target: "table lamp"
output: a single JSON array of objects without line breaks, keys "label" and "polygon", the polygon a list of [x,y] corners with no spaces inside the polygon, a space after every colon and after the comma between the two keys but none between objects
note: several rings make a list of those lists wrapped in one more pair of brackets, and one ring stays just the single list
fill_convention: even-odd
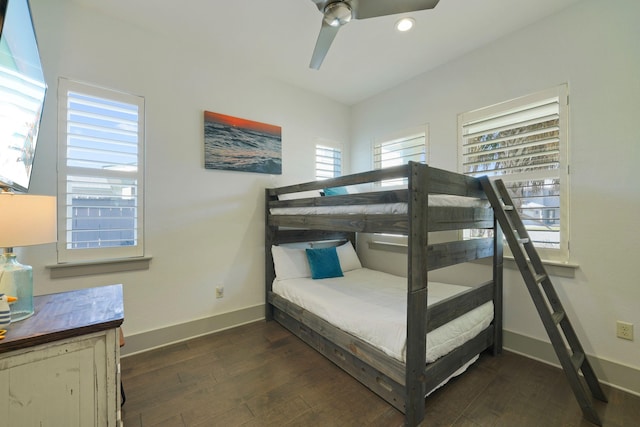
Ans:
[{"label": "table lamp", "polygon": [[0,292],[18,298],[17,302],[11,303],[11,322],[19,321],[27,318],[34,313],[33,298],[33,281],[32,266],[19,264],[12,248],[55,242],[57,240],[56,231],[56,197],[22,194],[17,194],[10,192],[1,192],[0,197],[0,248],[4,248],[3,260],[0,266]]}]

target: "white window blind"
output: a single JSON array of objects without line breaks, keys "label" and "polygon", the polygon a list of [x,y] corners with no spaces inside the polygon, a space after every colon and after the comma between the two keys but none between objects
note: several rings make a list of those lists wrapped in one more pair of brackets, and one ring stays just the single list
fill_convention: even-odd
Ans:
[{"label": "white window blind", "polygon": [[[374,169],[381,169],[406,164],[410,161],[426,163],[426,134],[422,132],[421,133],[409,135],[395,139],[374,144],[373,153]],[[406,179],[399,178],[399,179],[383,181],[380,186],[397,186],[406,184]]]},{"label": "white window blind", "polygon": [[[425,163],[427,162],[427,143],[428,127],[420,127],[404,131],[374,144],[373,151],[374,169],[379,169],[406,164],[410,161]],[[408,241],[407,236],[381,233],[376,233],[372,235],[372,242],[390,245],[406,246]],[[406,178],[400,178],[396,179],[386,180],[375,184],[381,187],[391,187],[406,186],[408,183]]]},{"label": "white window blind", "polygon": [[123,258],[143,255],[143,206],[144,148],[144,99],[141,97],[87,85],[60,78],[59,83],[59,164],[58,261],[63,262]]},{"label": "white window blind", "polygon": [[316,180],[321,180],[329,178],[338,177],[342,175],[342,156],[341,149],[324,145],[316,145]]},{"label": "white window blind", "polygon": [[475,176],[487,175],[504,181],[535,245],[553,259],[566,259],[568,255],[567,221],[568,164],[567,153],[567,102],[566,85],[554,89],[460,115],[459,120],[461,151],[461,169],[464,174]]}]

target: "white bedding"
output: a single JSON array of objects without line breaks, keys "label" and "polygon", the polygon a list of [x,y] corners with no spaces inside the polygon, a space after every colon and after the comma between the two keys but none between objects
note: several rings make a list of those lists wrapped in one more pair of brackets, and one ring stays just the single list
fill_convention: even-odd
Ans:
[{"label": "white bedding", "polygon": [[[276,208],[271,208],[271,214],[276,215],[311,215],[334,214],[407,214],[407,203],[384,203],[382,204],[356,205],[320,206],[298,207]],[[488,202],[481,199],[442,194],[429,195],[429,206],[452,207],[484,207],[488,206]]]},{"label": "white bedding", "polygon": [[[344,277],[318,280],[303,278],[280,280],[276,279],[273,284],[273,292],[326,320],[335,326],[356,336],[380,349],[388,355],[404,362],[406,354],[406,278],[363,268],[345,272]],[[474,337],[489,325],[493,317],[493,302],[488,302],[462,316],[430,332],[427,336],[427,362],[432,362]],[[467,287],[429,281],[428,296],[428,305],[432,304],[468,289]]]}]

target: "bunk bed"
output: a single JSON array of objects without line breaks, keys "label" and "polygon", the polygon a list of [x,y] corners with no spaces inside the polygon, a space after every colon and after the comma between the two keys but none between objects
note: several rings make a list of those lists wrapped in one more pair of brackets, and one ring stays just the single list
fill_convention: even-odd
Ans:
[{"label": "bunk bed", "polygon": [[[486,349],[497,355],[502,349],[502,235],[479,181],[474,178],[417,163],[318,181],[265,189],[265,255],[266,319],[277,321],[406,415],[406,425],[418,425],[424,418],[425,396],[455,375],[459,374]],[[312,293],[313,284],[326,286],[317,292],[329,294],[329,300],[321,308],[308,306],[281,290],[274,258],[282,258],[282,248],[305,244],[316,246],[324,242],[332,242],[339,248],[356,246],[356,233],[386,233],[407,235],[407,278],[402,278],[403,332],[400,354],[381,348],[368,336],[358,336],[326,314],[342,301],[332,302],[328,286],[342,287],[341,282],[329,283],[355,276],[353,271],[344,272],[343,277],[315,280],[307,278],[309,285],[294,285]],[[456,348],[428,363],[427,333],[431,334],[462,316],[478,310],[489,303],[493,314],[485,327]],[[491,279],[453,292],[446,291],[433,303],[430,289],[441,285],[427,281],[429,271],[484,258],[490,259],[493,267]],[[493,238],[459,239],[461,233],[453,232],[455,239],[442,243],[429,244],[429,233],[466,229],[494,229]],[[387,190],[380,182],[402,179],[407,183],[404,188]],[[358,188],[345,194],[326,196],[320,193],[328,188]],[[397,279],[385,277],[380,280],[383,285]],[[345,304],[356,308],[357,302]]]}]

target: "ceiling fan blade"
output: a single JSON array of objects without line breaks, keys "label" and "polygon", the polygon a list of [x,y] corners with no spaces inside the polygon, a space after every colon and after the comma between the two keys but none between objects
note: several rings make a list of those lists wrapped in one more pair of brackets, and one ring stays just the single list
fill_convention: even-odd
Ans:
[{"label": "ceiling fan blade", "polygon": [[310,64],[310,68],[315,69],[319,69],[340,27],[334,27],[329,25],[323,20],[319,35],[313,52]]},{"label": "ceiling fan blade", "polygon": [[323,12],[327,5],[333,1],[334,2],[337,0],[312,0],[312,1],[316,6],[320,12]]},{"label": "ceiling fan blade", "polygon": [[353,7],[353,19],[362,19],[410,12],[424,10],[433,8],[438,4],[439,0],[396,0],[392,1],[386,0],[357,0],[357,7]]}]

